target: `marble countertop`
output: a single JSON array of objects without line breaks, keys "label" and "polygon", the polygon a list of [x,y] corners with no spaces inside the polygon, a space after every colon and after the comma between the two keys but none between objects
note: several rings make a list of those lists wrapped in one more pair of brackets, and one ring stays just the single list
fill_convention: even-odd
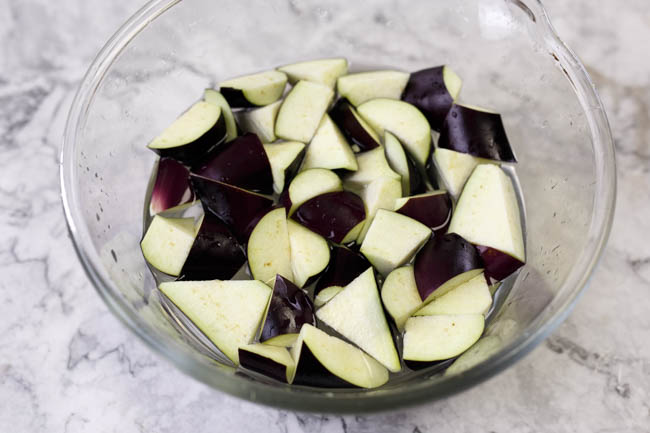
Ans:
[{"label": "marble countertop", "polygon": [[547,0],[547,8],[559,33],[581,57],[598,87],[610,118],[617,149],[619,175],[618,206],[610,242],[589,287],[570,317],[533,353],[503,373],[466,392],[435,404],[388,414],[346,417],[299,414],[260,407],[213,391],[178,372],[169,363],[157,357],[112,316],[89,283],[69,242],[59,198],[57,163],[64,122],[75,88],[98,48],[139,5],[130,0],[88,1],[4,0],[0,7],[0,259],[0,432],[193,432],[208,431],[325,432],[646,432],[650,431],[650,241],[650,60],[645,42],[650,40],[650,8],[645,0],[628,0],[620,4],[603,0]]}]

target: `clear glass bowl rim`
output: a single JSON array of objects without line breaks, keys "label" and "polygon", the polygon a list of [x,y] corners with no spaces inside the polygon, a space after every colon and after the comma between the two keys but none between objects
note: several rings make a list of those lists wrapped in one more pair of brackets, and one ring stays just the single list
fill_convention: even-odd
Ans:
[{"label": "clear glass bowl rim", "polygon": [[[546,318],[543,313],[520,335],[487,360],[458,375],[443,378],[433,383],[425,381],[405,387],[362,395],[353,393],[329,397],[312,393],[297,393],[255,382],[233,375],[215,374],[214,370],[149,334],[140,318],[126,304],[118,290],[113,287],[91,242],[88,229],[84,224],[78,200],[74,193],[74,152],[79,128],[85,118],[97,89],[114,61],[125,47],[150,23],[181,0],[151,0],[123,24],[98,53],[85,75],[73,100],[65,128],[59,167],[63,208],[73,245],[86,273],[101,297],[115,316],[151,348],[169,360],[180,370],[211,387],[235,396],[271,406],[302,411],[337,413],[370,412],[388,410],[430,402],[460,392],[497,374],[523,357],[542,341],[566,318],[586,286],[601,256],[610,232],[614,214],[616,195],[616,172],[613,140],[605,111],[593,84],[582,63],[557,35],[540,0],[529,0],[539,12],[536,23],[546,42],[558,57],[558,61],[571,82],[585,112],[589,124],[593,147],[596,178],[594,205],[587,243],[576,265],[558,292],[567,295],[554,298],[545,310],[552,311]],[[511,0],[527,10],[526,2]]]}]

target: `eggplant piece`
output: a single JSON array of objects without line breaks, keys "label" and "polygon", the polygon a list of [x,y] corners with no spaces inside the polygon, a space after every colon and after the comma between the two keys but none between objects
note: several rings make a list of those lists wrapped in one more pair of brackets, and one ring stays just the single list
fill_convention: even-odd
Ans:
[{"label": "eggplant piece", "polygon": [[525,262],[524,242],[517,199],[511,180],[499,166],[488,164],[477,165],[470,177],[459,199],[449,227],[449,232],[456,233],[476,245],[493,248],[511,256],[521,262]]},{"label": "eggplant piece", "polygon": [[475,157],[471,155],[447,149],[437,148],[432,155],[431,161],[432,167],[439,176],[446,186],[447,191],[455,198],[458,198],[467,180],[475,168],[480,164],[494,163],[494,161]]},{"label": "eggplant piece", "polygon": [[329,111],[329,115],[335,124],[338,126],[345,137],[352,145],[358,147],[358,151],[363,152],[380,147],[380,139],[376,132],[365,121],[357,112],[347,99],[341,97]]},{"label": "eggplant piece", "polygon": [[301,327],[305,324],[315,325],[314,307],[312,302],[305,292],[286,278],[278,274],[275,279],[273,292],[266,317],[260,335],[260,341],[265,342],[278,336],[292,334],[299,334]]},{"label": "eggplant piece", "polygon": [[345,286],[351,282],[371,265],[363,255],[348,248],[343,246],[333,246],[330,255],[330,261],[327,268],[316,284],[314,291],[314,295],[318,295],[323,290],[332,286]]},{"label": "eggplant piece", "polygon": [[431,362],[445,360],[457,357],[471,347],[482,335],[484,328],[484,316],[480,314],[466,314],[464,315],[439,315],[411,317],[406,321],[404,338],[403,357],[405,361]]},{"label": "eggplant piece", "polygon": [[205,213],[191,249],[186,259],[181,272],[184,280],[206,280],[219,279],[226,280],[233,277],[246,261],[246,257],[242,246],[224,223],[211,213]]},{"label": "eggplant piece", "polygon": [[330,192],[341,191],[343,188],[340,178],[333,172],[329,170],[320,168],[304,170],[296,176],[291,182],[280,198],[280,202],[287,210],[290,217],[303,203],[316,196]]},{"label": "eggplant piece", "polygon": [[285,142],[263,145],[270,163],[273,179],[273,186],[274,192],[279,194],[284,190],[298,170],[302,162],[305,152],[305,146],[303,143],[295,142]]},{"label": "eggplant piece", "polygon": [[291,263],[291,252],[285,208],[278,208],[269,212],[260,219],[251,233],[247,248],[248,261],[251,273],[254,279],[262,281],[268,284],[274,280],[278,274],[290,280],[294,279]]},{"label": "eggplant piece", "polygon": [[321,307],[327,303],[339,293],[343,290],[344,287],[338,286],[329,286],[320,291],[315,297],[314,302],[314,307],[317,308]]},{"label": "eggplant piece", "polygon": [[395,201],[395,210],[396,212],[414,219],[429,227],[437,235],[441,235],[446,232],[450,222],[452,214],[452,202],[448,192],[439,190],[410,197],[400,198]]},{"label": "eggplant piece", "polygon": [[302,62],[286,65],[276,69],[287,74],[290,83],[293,84],[302,80],[308,81],[325,85],[331,88],[334,87],[339,77],[346,74],[348,69],[348,61],[344,58],[333,58],[329,59],[322,59]]},{"label": "eggplant piece", "polygon": [[159,135],[150,142],[147,147],[162,157],[167,157],[175,159],[185,164],[190,165],[199,160],[212,149],[225,141],[227,136],[226,123],[220,107],[204,101],[196,103],[179,117]]},{"label": "eggplant piece", "polygon": [[280,99],[284,91],[287,80],[286,74],[273,70],[269,71],[243,76],[224,81],[219,83],[220,91],[232,108],[246,108],[258,106],[266,106]]},{"label": "eggplant piece", "polygon": [[389,131],[396,136],[414,158],[419,170],[423,170],[431,151],[431,131],[428,121],[420,111],[412,105],[402,101],[387,99],[375,99],[364,103],[357,108],[358,112],[362,118],[368,122],[373,129],[379,133]]},{"label": "eggplant piece", "polygon": [[155,181],[151,196],[149,209],[151,216],[174,207],[190,202],[194,200],[194,194],[190,186],[189,177],[189,171],[187,167],[175,160],[170,158],[161,158],[158,163]]},{"label": "eggplant piece", "polygon": [[256,334],[269,301],[272,290],[267,285],[255,280],[214,280],[210,281],[179,281],[160,283],[159,290],[181,310],[205,335],[209,339],[236,365],[239,363],[238,348],[251,343]]},{"label": "eggplant piece", "polygon": [[374,268],[370,267],[354,280],[316,312],[316,317],[385,366],[390,372],[397,372],[401,369],[399,357],[385,316],[374,276]]},{"label": "eggplant piece", "polygon": [[510,255],[493,248],[480,245],[477,245],[476,247],[485,265],[485,274],[486,278],[496,281],[500,281],[506,278],[515,272],[525,264],[525,263]]},{"label": "eggplant piece", "polygon": [[222,182],[248,190],[265,194],[273,194],[273,179],[271,165],[261,142],[255,134],[245,134],[220,147],[210,154],[193,169],[194,173],[203,177]]},{"label": "eggplant piece", "polygon": [[262,344],[267,345],[289,348],[293,346],[297,340],[299,334],[295,333],[289,334],[281,334],[264,341]]},{"label": "eggplant piece", "polygon": [[288,383],[294,377],[295,362],[287,348],[262,344],[252,344],[243,346],[238,349],[240,365],[247,369],[275,379],[281,382]]},{"label": "eggplant piece", "polygon": [[344,187],[354,192],[360,191],[369,184],[374,181],[381,178],[387,178],[395,180],[400,184],[400,197],[401,195],[401,178],[399,174],[392,170],[388,162],[383,148],[377,148],[357,155],[358,170],[344,177]]},{"label": "eggplant piece", "polygon": [[323,168],[333,170],[339,169],[344,170],[356,171],[358,167],[356,158],[350,146],[341,132],[328,115],[325,113],[315,134],[307,148],[302,168],[304,170],[314,168]]},{"label": "eggplant piece", "polygon": [[216,90],[212,89],[205,89],[203,99],[205,102],[211,103],[220,107],[225,121],[226,129],[226,142],[233,140],[237,137],[238,133],[237,126],[232,110],[228,102],[222,94]]},{"label": "eggplant piece", "polygon": [[295,212],[292,218],[309,229],[335,243],[346,243],[356,239],[361,229],[366,216],[363,202],[360,197],[347,191],[337,191],[318,195],[303,203]]},{"label": "eggplant piece", "polygon": [[517,162],[507,137],[501,116],[497,113],[478,108],[465,106],[457,104],[453,104],[443,123],[437,147],[468,154],[476,157],[511,163]]},{"label": "eggplant piece", "polygon": [[430,229],[416,220],[394,212],[383,209],[379,209],[371,225],[361,246],[360,252],[369,260],[382,275],[386,276],[394,269],[406,263],[427,240],[431,235]]},{"label": "eggplant piece", "polygon": [[293,358],[296,362],[295,376],[293,380],[293,384],[329,388],[347,388],[351,387],[376,388],[388,382],[388,372],[385,367],[356,347],[337,338],[329,335],[313,326],[305,324],[302,328],[298,339],[292,350]]},{"label": "eggplant piece", "polygon": [[194,218],[167,218],[160,215],[155,215],[144,236],[140,244],[144,257],[148,263],[156,269],[166,274],[173,276],[179,276],[186,260],[194,243],[197,232]]},{"label": "eggplant piece", "polygon": [[409,80],[401,96],[401,99],[415,106],[424,114],[433,130],[440,132],[441,128],[446,116],[459,93],[462,85],[462,79],[447,66],[438,66],[411,73]]},{"label": "eggplant piece", "polygon": [[384,137],[385,155],[390,168],[401,176],[401,180],[403,192],[403,196],[415,195],[426,191],[426,185],[414,161],[396,137],[392,133],[385,131]]},{"label": "eggplant piece", "polygon": [[286,97],[278,113],[275,126],[275,133],[278,137],[288,140],[299,141],[305,143],[310,142],[320,123],[334,95],[333,90],[326,86],[308,81],[300,81],[293,88]]},{"label": "eggplant piece", "polygon": [[414,265],[416,284],[422,300],[427,303],[433,299],[441,296],[458,286],[468,281],[483,272],[483,263],[474,245],[455,233],[450,233],[445,235],[432,237],[417,254]]},{"label": "eggplant piece", "polygon": [[381,296],[383,304],[387,311],[393,319],[398,329],[403,330],[406,321],[422,304],[422,300],[417,289],[415,280],[414,271],[412,266],[405,266],[393,270],[386,278],[381,289]]},{"label": "eggplant piece", "polygon": [[473,367],[486,360],[504,346],[505,344],[499,336],[495,335],[486,335],[481,338],[471,347],[460,356],[454,360],[453,364],[444,372],[444,376],[448,376],[458,374],[468,370]]},{"label": "eggplant piece", "polygon": [[330,257],[330,249],[326,240],[321,236],[299,224],[291,220],[287,220],[291,253],[291,264],[295,283],[298,287],[302,287],[306,285],[316,277],[327,267]]},{"label": "eggplant piece", "polygon": [[221,219],[233,232],[241,242],[246,242],[257,221],[273,207],[273,201],[267,197],[222,182],[216,181],[192,174],[191,183],[195,192],[205,208]]},{"label": "eggplant piece", "polygon": [[402,194],[401,185],[398,179],[382,177],[372,182],[363,190],[361,194],[366,210],[366,220],[364,226],[356,240],[357,244],[362,244],[373,221],[375,216],[379,209],[393,210],[396,200],[400,198]]},{"label": "eggplant piece", "polygon": [[337,82],[337,89],[339,94],[343,97],[347,98],[354,106],[358,106],[367,101],[378,98],[400,99],[409,79],[409,74],[401,71],[387,70],[375,71],[351,74],[340,77]]},{"label": "eggplant piece", "polygon": [[250,110],[241,111],[236,114],[237,120],[242,130],[249,133],[256,134],[263,143],[270,143],[276,141],[275,128],[275,124],[282,101],[280,100],[266,106]]},{"label": "eggplant piece", "polygon": [[413,313],[414,316],[447,315],[462,314],[479,314],[486,315],[492,304],[492,297],[485,276],[481,273],[467,282],[456,287],[445,294],[435,299],[422,308]]}]

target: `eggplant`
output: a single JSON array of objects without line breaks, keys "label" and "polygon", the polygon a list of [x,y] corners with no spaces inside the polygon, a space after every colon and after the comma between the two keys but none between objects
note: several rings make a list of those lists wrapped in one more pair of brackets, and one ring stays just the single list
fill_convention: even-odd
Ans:
[{"label": "eggplant", "polygon": [[337,89],[339,94],[343,97],[348,99],[354,106],[358,106],[367,101],[378,98],[400,99],[409,79],[409,74],[401,71],[387,70],[382,70],[378,71],[374,71],[351,74],[340,77],[337,82]]},{"label": "eggplant", "polygon": [[156,269],[166,274],[173,276],[179,276],[192,247],[197,233],[194,218],[167,218],[160,215],[155,215],[144,236],[140,244],[144,257],[148,263]]},{"label": "eggplant", "polygon": [[302,168],[304,170],[314,168],[322,168],[334,170],[345,170],[356,171],[358,168],[357,161],[351,148],[347,141],[338,128],[327,114],[325,114],[315,134],[307,148]]},{"label": "eggplant", "polygon": [[476,157],[505,162],[515,163],[516,159],[509,143],[501,116],[497,113],[478,108],[465,106],[457,104],[453,104],[446,117],[442,126],[438,143],[438,147],[469,154]]},{"label": "eggplant", "polygon": [[339,77],[346,74],[348,69],[348,61],[344,58],[332,58],[330,59],[321,59],[296,63],[287,65],[277,68],[278,70],[287,74],[290,83],[293,84],[302,80],[318,83],[333,88]]},{"label": "eggplant", "polygon": [[255,226],[250,236],[247,248],[248,263],[253,278],[269,284],[274,281],[278,274],[290,280],[294,279],[291,263],[291,252],[285,208],[276,208],[263,216]]},{"label": "eggplant", "polygon": [[291,263],[295,284],[299,287],[303,287],[313,280],[327,267],[330,257],[330,249],[326,240],[321,236],[299,224],[291,220],[287,220],[291,255]]},{"label": "eggplant", "polygon": [[291,181],[288,188],[284,191],[280,197],[280,202],[287,210],[289,217],[304,203],[310,199],[324,193],[339,191],[343,189],[340,178],[330,170],[319,168],[302,171]]},{"label": "eggplant", "polygon": [[257,221],[273,207],[273,201],[267,197],[222,182],[216,181],[192,174],[191,179],[191,184],[197,196],[201,201],[205,209],[211,212],[221,219],[233,232],[241,242],[246,242]]},{"label": "eggplant", "polygon": [[430,179],[439,175],[446,186],[447,191],[455,198],[458,198],[467,180],[475,168],[480,164],[494,163],[494,161],[482,158],[478,158],[468,154],[441,148],[437,148],[432,154],[430,163],[432,172]]},{"label": "eggplant", "polygon": [[314,307],[312,302],[305,292],[286,278],[280,275],[276,275],[273,292],[269,306],[267,315],[261,330],[260,338],[260,342],[265,342],[279,336],[291,334],[298,334],[304,324],[308,324],[315,325]]},{"label": "eggplant", "polygon": [[506,278],[515,272],[525,264],[525,263],[510,255],[493,248],[481,245],[477,245],[476,247],[485,265],[485,274],[486,278],[496,281],[500,281]]},{"label": "eggplant", "polygon": [[278,113],[275,128],[275,135],[281,138],[306,143],[310,142],[320,123],[334,95],[333,90],[324,85],[307,81],[299,81],[292,89],[286,97]]},{"label": "eggplant", "polygon": [[392,335],[384,314],[372,267],[371,266],[316,312],[317,318],[363,350],[387,368],[390,372],[397,372],[401,369],[399,357],[393,341]]},{"label": "eggplant", "polygon": [[205,101],[211,103],[220,107],[223,115],[226,127],[226,142],[233,140],[237,137],[238,133],[237,125],[231,108],[224,96],[219,92],[213,89],[205,89],[203,99]]},{"label": "eggplant", "polygon": [[256,334],[270,298],[272,290],[266,285],[256,280],[213,280],[209,281],[179,281],[160,283],[159,290],[181,310],[196,326],[200,330],[236,365],[239,363],[238,348],[251,343]]},{"label": "eggplant", "polygon": [[380,147],[380,139],[376,132],[362,119],[346,98],[340,98],[329,111],[329,115],[335,124],[338,126],[345,137],[352,145],[358,147],[358,151],[363,152]]},{"label": "eggplant", "polygon": [[273,70],[269,71],[243,76],[224,81],[218,84],[221,92],[232,108],[246,108],[258,106],[266,106],[280,99],[284,91],[287,80],[286,74]]},{"label": "eggplant", "polygon": [[433,236],[418,253],[415,259],[414,266],[416,284],[422,300],[427,303],[433,299],[441,296],[458,286],[468,281],[483,272],[483,265],[480,255],[473,245],[455,233],[449,233],[442,236]]},{"label": "eggplant", "polygon": [[445,294],[435,299],[422,308],[413,313],[414,316],[445,315],[462,314],[479,314],[486,315],[492,304],[492,297],[485,277],[483,273],[456,287]]},{"label": "eggplant", "polygon": [[433,130],[440,132],[442,126],[446,116],[459,93],[462,85],[462,80],[447,66],[438,66],[411,73],[409,80],[401,96],[401,99],[415,106],[424,114]]},{"label": "eggplant", "polygon": [[362,244],[373,221],[375,216],[379,209],[383,209],[392,210],[395,204],[395,201],[401,197],[402,193],[401,185],[398,179],[384,177],[380,177],[372,182],[362,191],[361,196],[366,208],[366,220],[364,226],[356,240],[357,244]]},{"label": "eggplant", "polygon": [[447,369],[457,358],[450,359],[439,361],[418,361],[404,360],[404,364],[411,370],[417,371],[425,369],[429,369],[428,376],[439,373]]},{"label": "eggplant", "polygon": [[446,232],[450,222],[453,208],[451,199],[448,193],[442,190],[438,190],[410,197],[400,198],[395,201],[395,210],[396,212],[414,219],[429,227],[437,235],[442,235]]},{"label": "eggplant", "polygon": [[275,134],[275,124],[282,101],[280,100],[266,106],[254,109],[242,111],[236,113],[237,120],[241,129],[245,132],[256,134],[264,144],[274,142],[277,138]]},{"label": "eggplant", "polygon": [[390,168],[401,176],[402,190],[403,196],[415,195],[426,191],[426,185],[415,163],[412,158],[404,148],[397,138],[391,133],[386,130],[384,137],[385,155]]},{"label": "eggplant", "polygon": [[287,186],[297,172],[302,162],[305,152],[305,146],[303,143],[295,142],[285,142],[263,145],[270,163],[273,179],[273,186],[274,192],[280,194]]},{"label": "eggplant", "polygon": [[363,255],[351,250],[347,247],[334,245],[330,254],[330,261],[325,271],[319,279],[314,290],[314,295],[318,295],[320,291],[331,286],[345,286],[351,282],[371,265]]},{"label": "eggplant", "polygon": [[253,344],[243,346],[238,349],[240,365],[247,369],[286,383],[292,380],[295,368],[295,362],[287,348],[262,344]]},{"label": "eggplant", "polygon": [[360,252],[365,256],[382,275],[386,276],[394,269],[406,263],[427,240],[431,235],[430,229],[416,220],[394,212],[379,208],[361,246]]},{"label": "eggplant", "polygon": [[194,104],[159,135],[150,142],[147,147],[162,157],[167,157],[175,159],[185,164],[190,165],[199,160],[212,149],[225,141],[227,136],[226,123],[220,107],[204,101],[200,101]]},{"label": "eggplant", "polygon": [[185,166],[172,158],[161,158],[158,163],[155,181],[152,192],[150,202],[150,214],[154,215],[168,209],[190,202],[194,200],[194,194],[189,181],[189,169]]},{"label": "eggplant", "polygon": [[396,180],[400,185],[400,197],[401,195],[401,178],[399,174],[392,170],[388,162],[383,148],[377,148],[357,155],[358,170],[344,177],[344,184],[345,188],[355,191],[360,191],[369,184],[374,181],[381,178],[387,178]]},{"label": "eggplant", "polygon": [[422,300],[417,289],[415,280],[414,271],[412,266],[404,266],[393,270],[386,278],[381,289],[381,296],[384,307],[393,319],[398,329],[402,331],[406,321],[422,304]]},{"label": "eggplant", "polygon": [[323,306],[343,290],[344,287],[338,286],[329,286],[318,292],[314,299],[314,305],[316,309]]},{"label": "eggplant", "polygon": [[194,173],[200,176],[232,185],[251,191],[267,194],[273,194],[273,177],[270,163],[262,143],[256,135],[247,133],[220,147],[211,153],[193,169]]},{"label": "eggplant", "polygon": [[335,243],[345,243],[353,241],[358,236],[366,216],[363,202],[359,196],[347,191],[337,191],[318,195],[308,200],[299,206],[292,218],[304,226]]}]

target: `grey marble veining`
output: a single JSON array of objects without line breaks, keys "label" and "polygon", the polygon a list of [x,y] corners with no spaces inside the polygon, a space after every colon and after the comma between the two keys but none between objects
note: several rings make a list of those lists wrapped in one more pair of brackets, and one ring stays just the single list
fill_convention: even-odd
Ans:
[{"label": "grey marble veining", "polygon": [[[609,115],[618,153],[619,181],[617,214],[610,242],[590,285],[571,316],[547,341],[514,367],[479,386],[441,402],[399,412],[364,416],[307,415],[269,409],[219,394],[177,372],[170,364],[153,354],[109,313],[82,272],[68,238],[59,198],[57,163],[63,127],[76,86],[97,49],[139,5],[131,1],[85,1],[3,0],[0,9],[0,432],[189,432],[209,431],[326,432],[650,432],[650,296],[650,137],[650,64],[646,43],[650,38],[650,8],[645,0],[629,0],[623,3],[547,0],[547,7],[559,33],[584,61],[599,90]],[[297,14],[322,14],[321,10],[293,2]]]}]

